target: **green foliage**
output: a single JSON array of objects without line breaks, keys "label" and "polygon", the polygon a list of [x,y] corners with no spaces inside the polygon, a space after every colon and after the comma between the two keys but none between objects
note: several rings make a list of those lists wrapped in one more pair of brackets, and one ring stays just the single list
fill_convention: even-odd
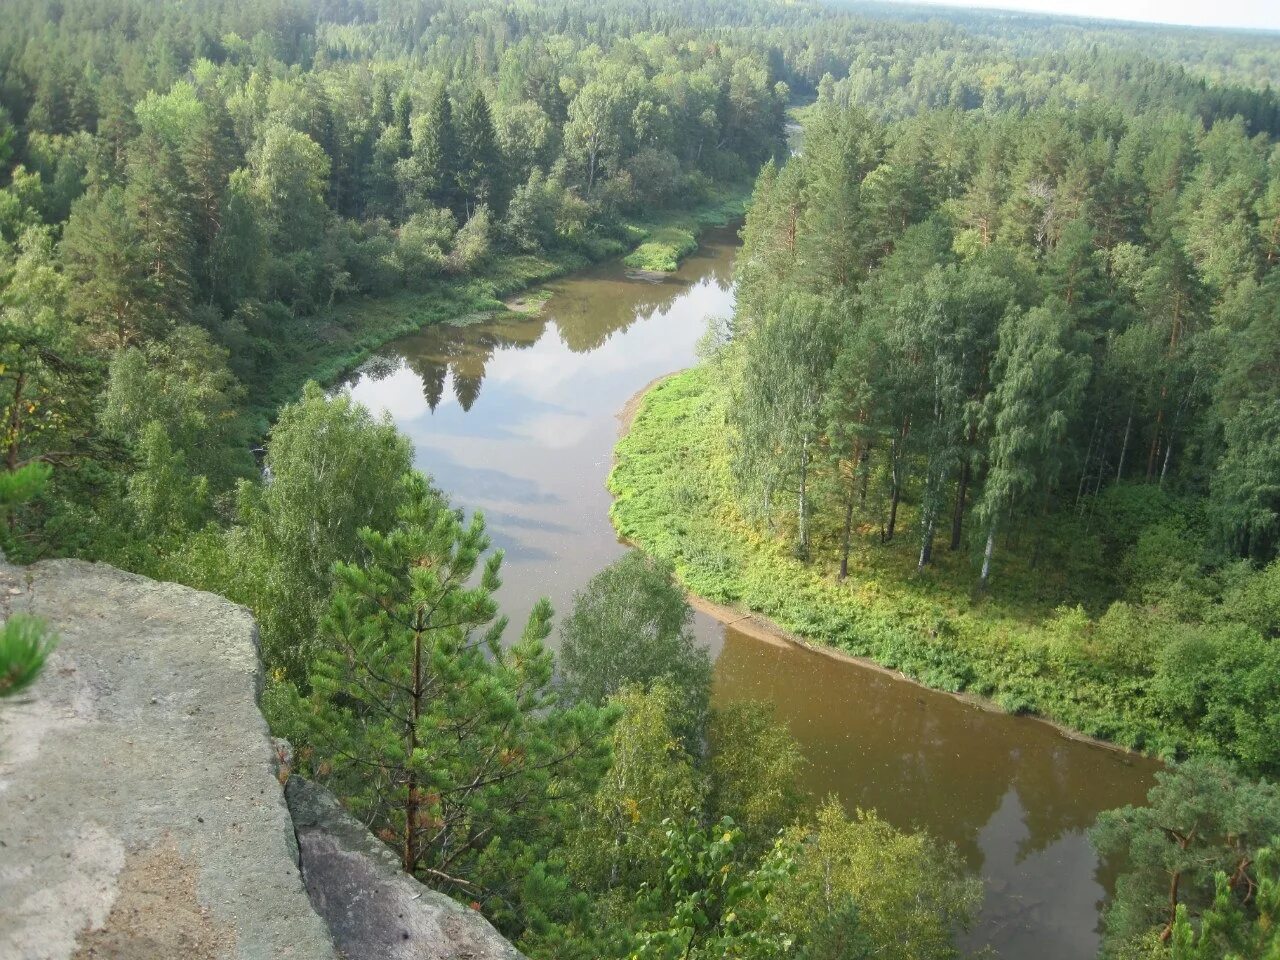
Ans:
[{"label": "green foliage", "polygon": [[706,830],[669,820],[665,878],[647,892],[652,904],[660,905],[661,925],[641,932],[633,957],[737,957],[754,960],[790,955],[846,960],[874,956],[919,960],[960,957],[954,934],[966,926],[981,902],[981,884],[965,877],[957,855],[921,834],[900,833],[869,812],[848,818],[834,799],[823,804],[813,826],[797,826],[781,834],[757,861],[747,854],[743,831],[727,816]]},{"label": "green foliage", "polygon": [[609,705],[621,713],[610,735],[611,758],[608,771],[586,804],[570,841],[568,860],[575,880],[593,893],[596,914],[612,926],[628,924],[635,909],[634,896],[642,886],[660,881],[662,854],[666,844],[667,818],[674,812],[701,808],[705,787],[677,733],[683,705],[676,690],[660,682],[649,687],[627,686],[610,697]]},{"label": "green foliage", "polygon": [[692,232],[674,227],[657,230],[624,259],[625,265],[638,269],[655,272],[672,272],[676,270],[680,261],[697,248],[697,240]]},{"label": "green foliage", "polygon": [[366,526],[359,533],[363,556],[358,563],[335,563],[336,587],[322,626],[323,638],[307,671],[307,694],[285,702],[283,723],[300,737],[306,766],[338,792],[361,819],[399,847],[403,868],[444,889],[486,904],[506,926],[518,923],[519,908],[511,900],[520,883],[512,871],[532,843],[534,854],[571,808],[561,800],[599,777],[603,715],[586,704],[561,710],[551,689],[552,659],[543,642],[550,631],[551,607],[544,601],[536,606],[517,643],[505,649],[501,642],[506,620],[498,616],[494,593],[500,581],[501,552],[489,554],[483,519],[475,514],[468,523],[416,473],[403,476],[394,525],[385,533]]},{"label": "green foliage", "polygon": [[244,390],[228,368],[228,352],[200,328],[183,324],[163,340],[119,351],[111,358],[100,421],[106,435],[136,449],[149,429],[160,431],[176,454],[187,458],[190,472],[207,478],[216,489],[223,489],[252,470],[247,433],[240,411]]},{"label": "green foliage", "polygon": [[599,705],[631,684],[666,686],[673,699],[674,723],[678,732],[692,743],[700,735],[708,709],[711,681],[711,663],[706,651],[698,646],[691,630],[693,614],[667,565],[650,560],[633,550],[595,576],[575,597],[573,611],[563,624],[560,657],[567,697]]},{"label": "green foliage", "polygon": [[809,551],[810,473],[819,437],[822,396],[836,346],[837,320],[832,306],[805,292],[768,305],[741,338],[743,356],[740,385],[729,408],[729,420],[737,435],[735,473],[740,478],[748,507],[767,517],[784,493],[794,495],[796,523],[796,555],[806,559]]},{"label": "green foliage", "polygon": [[748,701],[721,706],[713,712],[707,733],[709,753],[708,768],[710,788],[707,805],[713,817],[728,817],[741,826],[745,835],[744,846],[748,849],[767,848],[785,827],[791,826],[805,810],[805,799],[797,783],[806,763],[797,744],[785,727],[776,720],[768,704]]},{"label": "green foliage", "polygon": [[30,687],[37,679],[56,643],[56,638],[40,619],[23,614],[12,614],[0,628],[0,698],[17,695]]},{"label": "green foliage", "polygon": [[38,496],[46,488],[53,469],[47,464],[38,462],[25,465],[14,470],[0,473],[0,512],[7,520],[17,508]]},{"label": "green foliage", "polygon": [[164,336],[170,319],[162,313],[154,280],[147,270],[140,232],[127,205],[124,192],[115,186],[88,193],[75,203],[63,233],[61,252],[70,286],[69,299],[72,310],[88,324],[96,341],[104,346],[124,347],[143,339]]},{"label": "green foliage", "polygon": [[1193,922],[1184,903],[1179,905],[1169,940],[1171,960],[1242,960],[1253,957],[1263,960],[1276,960],[1280,955],[1280,862],[1272,849],[1258,850],[1256,868],[1257,890],[1253,891],[1251,917],[1239,905],[1233,891],[1231,877],[1220,871],[1215,877],[1215,893],[1213,903],[1205,909],[1198,923]]},{"label": "green foliage", "polygon": [[310,383],[299,401],[282,409],[272,433],[264,468],[268,479],[260,485],[241,483],[236,524],[226,533],[226,565],[211,585],[254,610],[261,626],[263,655],[268,665],[299,677],[315,647],[317,626],[329,593],[331,568],[335,562],[351,562],[359,555],[362,529],[385,532],[393,525],[403,491],[401,480],[412,464],[409,444],[388,421],[378,421],[344,394],[331,397]]},{"label": "green foliage", "polygon": [[1250,771],[1272,771],[1280,768],[1280,716],[1272,706],[1280,701],[1280,651],[1274,641],[1239,623],[1175,627],[1158,655],[1152,691],[1165,710],[1192,729],[1196,752],[1222,752]]},{"label": "green foliage", "polygon": [[661,882],[650,888],[649,897],[665,914],[661,927],[642,931],[630,960],[692,960],[696,958],[740,958],[744,960],[769,960],[789,952],[793,939],[778,922],[771,900],[775,892],[784,889],[794,869],[794,850],[780,839],[756,867],[739,860],[743,834],[730,818],[725,818],[707,828],[669,818],[664,859],[666,869]]},{"label": "green foliage", "polygon": [[987,544],[982,573],[983,585],[987,582],[997,523],[1005,513],[1024,507],[1025,500],[1036,491],[1050,489],[1059,482],[1063,468],[1061,449],[1083,394],[1088,375],[1088,360],[1072,350],[1070,321],[1063,305],[1054,300],[1024,315],[1008,314],[999,331],[994,374],[997,384],[989,396],[984,417],[989,420],[990,443],[988,472],[977,514],[988,526]]},{"label": "green foliage", "polygon": [[491,217],[487,206],[479,205],[455,235],[452,248],[446,260],[446,265],[450,272],[457,274],[463,274],[477,269],[489,254],[490,244]]},{"label": "green foliage", "polygon": [[938,960],[961,956],[954,939],[956,932],[966,928],[982,902],[981,883],[966,875],[957,853],[922,834],[898,832],[872,812],[859,811],[850,818],[832,797],[823,804],[812,827],[798,826],[789,831],[782,844],[794,850],[795,869],[788,883],[774,894],[774,907],[780,920],[800,944],[813,944],[810,950],[831,949],[831,923],[854,912],[860,933],[874,956],[905,960]]},{"label": "green foliage", "polygon": [[[1267,901],[1255,901],[1259,873],[1259,850],[1280,833],[1280,792],[1274,784],[1248,780],[1220,762],[1193,760],[1159,773],[1146,807],[1128,807],[1102,813],[1090,836],[1103,855],[1123,857],[1124,872],[1117,883],[1116,896],[1105,916],[1109,948],[1119,949],[1124,943],[1138,944],[1156,930],[1165,938],[1177,926],[1180,912],[1199,918],[1208,910],[1244,910],[1246,917],[1257,916],[1256,910],[1267,909]],[[1230,878],[1228,904],[1218,903],[1218,874]]]}]

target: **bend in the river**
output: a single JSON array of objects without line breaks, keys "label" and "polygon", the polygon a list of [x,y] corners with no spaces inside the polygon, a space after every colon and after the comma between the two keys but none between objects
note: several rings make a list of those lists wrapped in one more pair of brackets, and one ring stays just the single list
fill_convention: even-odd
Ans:
[{"label": "bend in the river", "polygon": [[[563,613],[577,588],[624,551],[609,521],[606,481],[617,431],[616,414],[636,391],[657,377],[691,364],[708,317],[731,312],[735,233],[724,229],[704,235],[699,251],[665,281],[633,277],[616,261],[555,282],[543,313],[462,327],[436,326],[389,345],[350,379],[350,392],[375,411],[388,411],[415,445],[417,463],[460,507],[484,510],[495,544],[507,552],[500,603],[518,624],[543,594]],[[754,698],[771,701],[809,757],[808,787],[821,794],[836,792],[848,807],[872,807],[901,827],[922,827],[957,846],[987,883],[987,902],[970,944],[992,944],[1007,960],[1083,960],[1096,954],[1099,904],[1108,881],[1083,833],[1101,809],[1143,800],[1155,764],[1064,736],[1047,724],[990,711],[887,675],[785,643],[772,643],[698,614],[697,631],[716,656],[716,699]]]}]

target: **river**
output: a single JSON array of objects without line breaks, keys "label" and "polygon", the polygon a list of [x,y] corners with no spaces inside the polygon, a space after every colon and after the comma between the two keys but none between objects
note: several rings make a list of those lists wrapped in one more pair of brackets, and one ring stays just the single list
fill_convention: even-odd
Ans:
[{"label": "river", "polygon": [[[692,364],[708,317],[730,313],[733,302],[731,273],[738,240],[731,229],[704,234],[701,247],[676,274],[660,282],[630,275],[619,262],[602,265],[550,284],[552,295],[540,314],[460,327],[433,327],[389,345],[351,377],[347,389],[374,411],[387,411],[415,445],[417,463],[458,506],[484,511],[494,543],[507,551],[500,604],[518,626],[540,595],[567,613],[575,591],[623,552],[609,521],[605,482],[618,429],[617,413],[634,393],[659,376]],[[835,792],[849,808],[873,808],[901,828],[921,827],[954,844],[986,883],[987,901],[966,946],[991,945],[1005,960],[1083,960],[1097,953],[1099,908],[1112,879],[1096,859],[1084,833],[1100,810],[1143,801],[1155,764],[1067,737],[1046,724],[993,712],[876,670],[728,627],[699,612],[696,631],[716,659],[714,696],[718,702],[747,698],[769,700],[800,743],[808,760],[807,785],[819,795]]]}]

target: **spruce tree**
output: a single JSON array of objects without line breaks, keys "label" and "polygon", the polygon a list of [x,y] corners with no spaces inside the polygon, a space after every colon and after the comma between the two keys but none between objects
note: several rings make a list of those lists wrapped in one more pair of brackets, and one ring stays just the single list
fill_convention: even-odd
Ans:
[{"label": "spruce tree", "polygon": [[494,206],[500,187],[500,166],[495,133],[489,104],[482,90],[477,88],[462,106],[456,118],[458,165],[456,176],[465,215],[469,217],[476,207],[487,203]]},{"label": "spruce tree", "polygon": [[413,155],[411,159],[418,171],[418,179],[425,189],[431,203],[451,209],[457,205],[458,137],[451,101],[443,84],[438,84],[431,90],[424,116],[415,119],[413,126]]}]

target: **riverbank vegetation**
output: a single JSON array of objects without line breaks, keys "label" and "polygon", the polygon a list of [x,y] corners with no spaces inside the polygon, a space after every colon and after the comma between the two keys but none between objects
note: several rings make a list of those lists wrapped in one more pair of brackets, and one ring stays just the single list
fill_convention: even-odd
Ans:
[{"label": "riverbank vegetation", "polygon": [[706,365],[657,387],[619,449],[615,513],[621,533],[673,562],[694,591],[761,611],[801,634],[904,670],[936,686],[991,696],[1010,709],[1044,714],[1088,733],[1174,758],[1193,752],[1221,754],[1258,773],[1279,768],[1280,662],[1275,651],[1280,503],[1271,427],[1280,387],[1269,359],[1279,351],[1280,282],[1269,233],[1279,168],[1269,138],[1252,138],[1238,121],[1206,129],[1164,118],[1156,125],[1106,112],[990,120],[931,113],[886,126],[835,95],[807,130],[804,154],[761,174],[744,233],[736,311],[719,332]]},{"label": "riverbank vegetation", "polygon": [[[501,298],[540,281],[643,244],[646,268],[672,269],[701,225],[735,215],[757,166],[780,150],[787,84],[751,43],[698,43],[696,25],[687,41],[623,39],[606,17],[605,51],[580,30],[556,30],[539,6],[516,17],[513,38],[493,24],[484,31],[489,55],[474,60],[469,17],[436,19],[434,34],[459,43],[424,42],[388,8],[333,20],[305,3],[273,8],[223,1],[185,8],[165,4],[23,3],[5,6],[0,54],[0,268],[5,309],[8,470],[42,458],[57,467],[45,489],[17,512],[6,548],[17,555],[91,554],[142,567],[151,542],[129,527],[170,523],[145,516],[129,489],[151,485],[141,431],[112,429],[95,414],[121,353],[173,358],[170,391],[203,374],[222,397],[216,430],[197,402],[183,412],[194,420],[168,439],[166,481],[207,486],[209,508],[186,509],[193,526],[228,512],[233,484],[253,470],[243,450],[309,377],[332,378],[383,342],[418,326],[500,310]],[[115,422],[165,421],[144,402]],[[215,475],[192,472],[195,459],[224,461]],[[204,452],[174,447],[178,436]],[[207,455],[225,440],[225,459]]]},{"label": "riverbank vegetation", "polygon": [[[1280,773],[1280,501],[1275,419],[1280,408],[1280,277],[1275,246],[1280,151],[1239,118],[1204,125],[1175,111],[1135,119],[1115,110],[1035,110],[1015,119],[932,112],[886,123],[854,105],[847,83],[835,83],[822,95],[805,131],[803,153],[761,173],[743,232],[735,314],[712,325],[703,364],[653,387],[616,452],[614,520],[623,536],[670,563],[694,593],[765,614],[801,637],[874,660],[941,689],[968,692],[1170,760],[1218,757],[1226,766],[1187,768],[1151,796],[1153,805],[1200,802],[1219,810],[1248,810],[1248,853],[1233,826],[1191,828],[1117,840],[1118,824],[1153,813],[1104,817],[1098,843],[1128,853],[1133,870],[1111,915],[1111,953],[1144,956],[1204,911],[1231,909],[1255,923],[1253,849],[1277,833],[1274,813],[1252,821],[1275,791],[1237,778]],[[1202,828],[1223,856],[1194,876],[1167,863]],[[1216,870],[1228,875],[1226,901],[1215,906]]]},{"label": "riverbank vegetation", "polygon": [[[655,392],[623,454],[619,523],[702,592],[765,609],[806,635],[832,639],[950,689],[970,689],[1163,754],[1220,752],[1253,773],[1275,769],[1275,628],[1275,401],[1277,209],[1274,50],[1267,38],[1075,24],[1069,31],[1035,17],[850,10],[812,3],[422,1],[9,0],[0,10],[0,544],[15,561],[72,554],[217,591],[251,607],[260,624],[271,723],[298,744],[300,764],[378,829],[419,877],[478,907],[535,957],[948,958],[980,895],[948,847],[796,790],[796,744],[761,708],[710,709],[707,672],[666,566],[633,558],[595,582],[568,619],[561,675],[546,648],[552,613],[541,604],[517,641],[503,643],[498,571],[480,519],[463,519],[412,467],[410,444],[388,423],[321,387],[393,335],[501,309],[502,297],[573,267],[634,249],[633,268],[669,271],[705,223],[730,217],[761,167],[742,260],[739,313],[706,370]],[[50,642],[16,621],[5,632],[10,689],[33,678]],[[802,158],[781,166],[787,104],[817,98]],[[975,552],[986,554],[986,589],[973,594]],[[635,598],[653,617],[616,615]],[[941,549],[951,515],[959,548]]]}]

